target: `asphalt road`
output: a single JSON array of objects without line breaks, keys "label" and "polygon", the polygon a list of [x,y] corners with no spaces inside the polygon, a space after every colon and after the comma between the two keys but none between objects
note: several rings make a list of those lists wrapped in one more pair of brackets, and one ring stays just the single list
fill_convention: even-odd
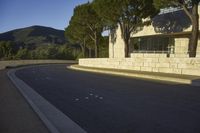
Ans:
[{"label": "asphalt road", "polygon": [[34,89],[41,95],[89,133],[200,133],[200,88],[184,85],[162,83],[131,78],[108,75],[90,73],[70,70],[66,69],[66,65],[48,65],[46,66],[36,66],[32,68],[27,68],[17,71],[16,75]]}]

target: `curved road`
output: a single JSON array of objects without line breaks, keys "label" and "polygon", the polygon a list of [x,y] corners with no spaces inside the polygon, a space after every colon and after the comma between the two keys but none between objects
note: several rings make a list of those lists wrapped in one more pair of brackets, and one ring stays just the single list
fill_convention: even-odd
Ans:
[{"label": "curved road", "polygon": [[90,73],[86,72],[76,71],[66,69],[66,65],[47,65],[45,66],[38,66],[26,68],[22,70],[17,71],[16,75],[46,99],[89,133],[200,133],[200,88],[184,85],[161,83],[125,77]]}]

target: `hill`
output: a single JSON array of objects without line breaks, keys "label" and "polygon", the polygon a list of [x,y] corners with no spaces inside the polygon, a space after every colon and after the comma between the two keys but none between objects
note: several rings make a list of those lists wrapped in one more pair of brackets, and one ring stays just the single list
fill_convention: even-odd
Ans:
[{"label": "hill", "polygon": [[0,41],[11,41],[17,44],[22,44],[35,46],[46,45],[52,45],[63,44],[67,41],[66,40],[64,36],[64,30],[59,30],[48,27],[40,26],[33,26],[29,27],[18,29],[3,33],[0,34]]}]

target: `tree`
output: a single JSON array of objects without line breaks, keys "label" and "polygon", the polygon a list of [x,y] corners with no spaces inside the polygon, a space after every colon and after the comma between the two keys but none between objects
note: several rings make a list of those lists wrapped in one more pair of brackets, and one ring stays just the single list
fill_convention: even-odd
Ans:
[{"label": "tree", "polygon": [[58,53],[56,58],[59,59],[75,59],[75,55],[74,57],[72,50],[73,52],[72,48],[67,45],[61,45],[63,46],[59,46],[58,49]]},{"label": "tree", "polygon": [[[72,27],[79,27],[78,32],[78,33],[82,33],[77,36],[80,37],[82,41],[83,42],[87,40],[89,37],[94,43],[95,53],[95,57],[98,57],[98,44],[99,39],[101,36],[101,32],[103,31],[103,27],[101,22],[101,18],[100,18],[92,7],[91,3],[88,3],[77,6],[74,10],[74,13],[72,18],[70,22],[70,24]],[[73,28],[74,31],[75,28]],[[73,32],[72,29],[71,32]]]},{"label": "tree", "polygon": [[0,41],[0,59],[4,57],[4,52],[3,54],[4,50],[3,52],[4,46],[3,48],[4,41]]},{"label": "tree", "polygon": [[20,48],[15,56],[16,59],[28,59],[29,58],[28,53],[29,55],[28,49],[24,48]]},{"label": "tree", "polygon": [[124,41],[125,45],[125,55],[127,58],[129,53],[129,49],[130,37],[132,32],[137,30],[138,26],[142,26],[144,24],[142,20],[144,18],[150,17],[156,14],[156,10],[153,5],[153,0],[94,0],[93,2],[93,6],[98,15],[103,19],[104,24],[105,24],[110,27],[115,27],[118,23],[122,32],[122,37]]},{"label": "tree", "polygon": [[108,50],[109,52],[109,45],[108,47],[109,41],[109,37],[107,36],[103,36],[105,37],[101,37],[100,42],[100,46],[99,50],[100,48],[99,53],[99,57],[102,58],[107,58],[109,55]]},{"label": "tree", "polygon": [[83,58],[87,57],[86,56],[86,41],[87,37],[85,36],[87,36],[85,31],[84,30],[80,25],[75,22],[74,21],[73,16],[71,20],[70,19],[70,23],[69,25],[65,30],[65,34],[66,38],[68,38],[70,42],[75,44],[79,44],[81,48]]},{"label": "tree", "polygon": [[10,41],[1,41],[0,44],[0,51],[1,53],[0,54],[2,58],[11,59],[13,55],[14,55],[16,50],[14,49],[15,47],[14,48],[14,43]]},{"label": "tree", "polygon": [[53,46],[48,46],[47,49],[47,58],[50,59],[56,59],[56,58],[58,54],[58,48],[57,47],[52,45]]},{"label": "tree", "polygon": [[186,14],[189,18],[191,22],[192,26],[192,31],[189,43],[189,56],[191,57],[195,57],[196,55],[196,51],[198,43],[199,27],[199,20],[198,7],[200,0],[154,0],[155,7],[159,9],[162,8],[173,7],[182,8]]}]

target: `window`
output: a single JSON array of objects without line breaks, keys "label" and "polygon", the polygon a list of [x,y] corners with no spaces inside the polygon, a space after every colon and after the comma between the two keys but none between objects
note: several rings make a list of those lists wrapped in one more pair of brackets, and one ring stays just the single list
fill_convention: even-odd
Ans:
[{"label": "window", "polygon": [[133,53],[131,52],[150,53],[171,53],[174,51],[172,50],[174,47],[174,39],[169,37],[153,36],[149,37],[147,37],[133,38],[131,40],[130,49],[129,47],[130,51],[128,52]]}]

